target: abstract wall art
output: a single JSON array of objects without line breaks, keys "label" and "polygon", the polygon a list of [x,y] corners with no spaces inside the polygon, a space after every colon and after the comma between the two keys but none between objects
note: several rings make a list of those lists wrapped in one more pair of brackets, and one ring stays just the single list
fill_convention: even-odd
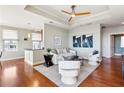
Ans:
[{"label": "abstract wall art", "polygon": [[60,48],[62,45],[62,40],[61,35],[55,35],[54,38],[54,45],[56,48]]},{"label": "abstract wall art", "polygon": [[93,48],[93,34],[85,34],[87,35],[82,35],[82,47],[85,48]]},{"label": "abstract wall art", "polygon": [[73,36],[73,47],[81,47],[81,36]]}]

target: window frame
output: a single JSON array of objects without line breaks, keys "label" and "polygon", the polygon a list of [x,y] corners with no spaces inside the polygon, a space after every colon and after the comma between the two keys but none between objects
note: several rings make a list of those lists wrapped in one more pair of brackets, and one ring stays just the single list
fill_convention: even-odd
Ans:
[{"label": "window frame", "polygon": [[[18,51],[18,43],[19,45],[18,38],[18,31],[16,30],[4,29],[2,32],[3,44],[3,51],[8,52],[14,52]],[[17,39],[9,39],[3,38],[3,35],[4,31],[7,31],[5,30],[16,31],[17,35]],[[16,48],[12,48],[11,50],[10,46],[13,44],[15,43],[10,43],[8,45],[9,48],[7,50],[5,41],[11,42],[16,41],[16,44],[15,44]]]},{"label": "window frame", "polygon": [[[32,32],[32,34],[36,33],[37,35],[39,33],[41,38],[38,40],[33,40],[33,37],[32,40],[32,49],[42,49],[42,35],[41,34],[43,33],[39,32]],[[34,44],[33,43],[35,42],[40,43],[40,44],[39,48],[34,48]]]}]

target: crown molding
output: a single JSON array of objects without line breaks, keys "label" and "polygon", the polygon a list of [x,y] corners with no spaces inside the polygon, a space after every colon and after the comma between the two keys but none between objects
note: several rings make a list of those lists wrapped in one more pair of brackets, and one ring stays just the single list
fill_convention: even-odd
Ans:
[{"label": "crown molding", "polygon": [[102,12],[101,12],[97,14],[83,18],[79,19],[80,20],[76,20],[75,19],[74,24],[71,25],[71,28],[73,28],[80,25],[83,25],[91,23],[100,21],[105,19],[109,19],[111,17],[109,13],[109,10],[106,11]]},{"label": "crown molding", "polygon": [[53,9],[48,6],[47,7],[45,6],[35,5],[31,6],[33,5],[27,5],[24,9],[35,14],[42,16],[48,19],[49,20],[53,20],[54,22],[55,23],[51,25],[54,25],[59,26],[66,29],[70,29],[76,27],[80,25],[83,25],[91,23],[98,21],[100,21],[111,17],[109,13],[109,9],[105,11],[95,14],[88,16],[84,18],[84,17],[73,21],[70,23],[67,22],[63,16],[59,16],[62,14],[60,13],[54,9]]}]

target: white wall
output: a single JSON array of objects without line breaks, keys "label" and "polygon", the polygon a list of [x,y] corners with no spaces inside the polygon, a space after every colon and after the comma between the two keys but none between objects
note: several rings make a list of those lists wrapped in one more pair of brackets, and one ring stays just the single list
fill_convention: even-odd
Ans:
[{"label": "white wall", "polygon": [[102,52],[104,57],[112,57],[112,53],[111,49],[113,48],[111,45],[111,35],[118,34],[124,34],[124,26],[114,26],[116,27],[112,26],[114,27],[108,27],[103,29],[103,31],[102,38],[103,36],[102,41],[103,39],[102,44],[103,45]]},{"label": "white wall", "polygon": [[45,24],[44,27],[44,44],[45,48],[56,48],[54,43],[54,39],[55,35],[60,35],[62,39],[62,47],[61,45],[62,48],[66,47],[64,48],[68,47],[68,30],[66,30],[62,28],[56,27],[51,25]]},{"label": "white wall", "polygon": [[[12,27],[6,26],[0,26],[0,49],[3,48],[3,43],[2,34],[2,30],[4,29],[17,30],[18,32],[19,41],[18,44],[18,51],[12,52],[8,52],[4,51],[3,54],[1,61],[2,60],[9,60],[13,59],[20,58],[24,57],[24,49],[32,49],[32,42],[31,37],[28,41],[24,41],[24,37],[27,37],[28,35],[28,33],[32,33],[34,31],[30,30],[24,29]],[[68,31],[64,29],[50,25],[43,25],[45,26],[44,31],[45,29],[44,34],[44,38],[45,42],[44,40],[45,44],[44,43],[46,49],[47,48],[55,48],[54,43],[54,36],[56,35],[60,35],[62,38],[62,46],[60,47],[68,47]]]},{"label": "white wall", "polygon": [[2,30],[5,29],[17,30],[18,32],[19,41],[18,44],[18,51],[14,52],[6,52],[4,51],[3,53],[2,60],[8,60],[17,58],[21,58],[24,57],[24,49],[27,48],[32,48],[32,44],[31,37],[28,41],[24,41],[24,37],[27,37],[28,33],[31,33],[33,31],[29,30],[16,28],[12,27],[4,26],[0,26],[0,49],[3,48],[3,43],[2,34]]},{"label": "white wall", "polygon": [[[87,58],[90,52],[91,53],[93,50],[97,50],[101,52],[101,36],[100,25],[98,24],[94,25],[87,25],[74,28],[69,31],[69,47],[74,49],[77,50],[78,55],[83,57]],[[93,34],[93,48],[73,48],[73,36],[78,35],[85,35],[86,34]]]},{"label": "white wall", "polygon": [[[44,42],[45,48],[56,48],[54,44],[54,36],[56,35],[60,35],[62,39],[62,46],[60,47],[68,47],[73,48],[73,46],[72,37],[76,35],[91,34],[93,34],[93,48],[74,48],[76,51],[77,49],[78,55],[85,57],[87,57],[92,51],[96,49],[97,50],[101,51],[101,47],[100,42],[101,44],[100,40],[101,42],[100,26],[99,24],[93,25],[82,26],[74,28],[69,31],[62,28],[61,28],[54,26],[46,24],[44,26]],[[18,51],[14,52],[5,52],[4,50],[2,60],[6,60],[13,59],[17,58],[24,57],[24,49],[26,48],[30,48],[28,49],[32,48],[32,44],[31,37],[28,41],[24,41],[24,37],[27,37],[28,33],[32,33],[32,31],[30,30],[17,28],[5,26],[0,26],[0,47],[1,49],[3,45],[2,34],[2,30],[5,29],[9,29],[16,30],[18,31],[19,39],[18,47]]]}]

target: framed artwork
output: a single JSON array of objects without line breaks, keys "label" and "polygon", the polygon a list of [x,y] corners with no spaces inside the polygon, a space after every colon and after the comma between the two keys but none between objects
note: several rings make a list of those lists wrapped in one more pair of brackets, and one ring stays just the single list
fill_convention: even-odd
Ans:
[{"label": "framed artwork", "polygon": [[81,47],[81,36],[73,36],[73,47]]},{"label": "framed artwork", "polygon": [[86,35],[82,35],[82,47],[87,48],[93,48],[93,34],[88,34]]},{"label": "framed artwork", "polygon": [[62,39],[60,35],[55,35],[54,38],[54,43],[55,47],[58,47],[62,46]]}]

